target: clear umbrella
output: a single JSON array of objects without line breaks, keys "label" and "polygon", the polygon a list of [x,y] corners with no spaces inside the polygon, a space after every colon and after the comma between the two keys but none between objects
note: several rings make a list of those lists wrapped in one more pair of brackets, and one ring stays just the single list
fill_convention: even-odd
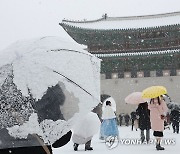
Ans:
[{"label": "clear umbrella", "polygon": [[35,39],[16,42],[0,53],[0,114],[0,132],[1,140],[0,149],[6,148],[26,146],[36,146],[40,144],[32,136],[32,134],[36,134],[47,144],[51,144],[60,138],[71,129],[75,121],[93,109],[99,102],[98,102],[100,94],[100,83],[99,79],[100,73],[100,60],[81,48],[83,47],[77,44],[73,40],[56,37],[44,37]]}]

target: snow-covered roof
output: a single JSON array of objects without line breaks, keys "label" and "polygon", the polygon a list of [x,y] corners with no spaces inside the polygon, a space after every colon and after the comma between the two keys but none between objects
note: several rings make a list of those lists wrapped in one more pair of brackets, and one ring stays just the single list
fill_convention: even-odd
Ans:
[{"label": "snow-covered roof", "polygon": [[171,50],[157,51],[140,52],[136,52],[122,53],[118,53],[104,54],[94,54],[95,56],[100,57],[122,57],[127,56],[125,57],[132,56],[139,56],[148,55],[146,56],[151,55],[156,55],[167,54],[180,53],[180,49],[175,49],[177,50]]},{"label": "snow-covered roof", "polygon": [[102,29],[106,30],[111,29],[133,29],[142,28],[155,27],[173,25],[180,24],[180,12],[173,12],[171,13],[160,14],[141,16],[137,16],[119,17],[106,17],[106,20],[104,17],[96,20],[86,21],[87,20],[81,21],[74,21],[64,20],[63,19],[62,24],[68,24],[68,25],[82,28],[89,29]]}]

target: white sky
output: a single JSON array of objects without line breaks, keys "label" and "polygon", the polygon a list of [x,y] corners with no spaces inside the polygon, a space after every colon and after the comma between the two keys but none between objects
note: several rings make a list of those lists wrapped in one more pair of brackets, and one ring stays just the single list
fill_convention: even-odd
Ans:
[{"label": "white sky", "polygon": [[12,43],[18,40],[32,38],[42,36],[62,36],[69,37],[59,25],[63,18],[80,20],[85,19],[96,19],[101,17],[105,12],[110,16],[119,16],[140,15],[162,13],[177,11],[180,11],[180,0],[0,0],[0,50],[5,48]]}]

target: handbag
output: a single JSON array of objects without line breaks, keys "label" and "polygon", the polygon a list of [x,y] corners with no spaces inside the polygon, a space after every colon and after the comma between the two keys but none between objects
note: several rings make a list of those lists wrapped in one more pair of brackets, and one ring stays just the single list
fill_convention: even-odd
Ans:
[{"label": "handbag", "polygon": [[166,116],[164,115],[160,115],[160,118],[163,120],[167,119],[166,118]]}]

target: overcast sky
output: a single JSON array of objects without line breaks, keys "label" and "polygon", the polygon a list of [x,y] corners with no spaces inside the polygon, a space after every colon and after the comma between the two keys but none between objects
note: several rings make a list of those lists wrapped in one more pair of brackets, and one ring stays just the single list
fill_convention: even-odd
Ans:
[{"label": "overcast sky", "polygon": [[180,0],[0,0],[0,51],[5,48],[12,43],[18,40],[32,38],[42,36],[58,36],[69,37],[64,31],[59,25],[63,18],[70,19],[80,20],[85,19],[96,19],[101,17],[105,12],[110,16],[125,16],[153,14],[180,11]]}]

